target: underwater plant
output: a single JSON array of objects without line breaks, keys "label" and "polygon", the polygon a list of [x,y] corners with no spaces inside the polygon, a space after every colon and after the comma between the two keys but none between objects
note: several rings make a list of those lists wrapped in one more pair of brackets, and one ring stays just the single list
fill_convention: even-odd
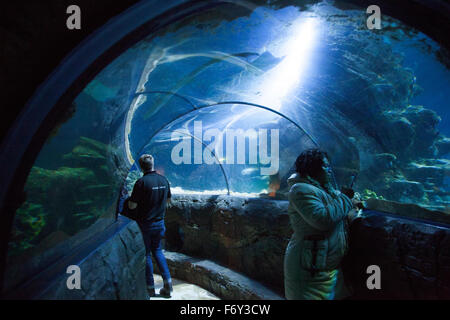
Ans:
[{"label": "underwater plant", "polygon": [[34,246],[39,242],[41,233],[46,224],[47,215],[44,211],[43,206],[39,204],[29,203],[24,203],[16,212],[13,231],[12,232],[9,253],[10,256],[15,256]]},{"label": "underwater plant", "polygon": [[381,199],[379,200],[384,200],[386,199],[382,196],[377,195],[377,193],[373,191],[368,189],[364,189],[362,193],[360,193],[362,200],[366,200],[370,198]]},{"label": "underwater plant", "polygon": [[133,170],[131,171],[130,171],[126,179],[125,186],[126,189],[129,195],[131,195],[135,182],[143,175],[141,171],[139,170]]},{"label": "underwater plant", "polygon": [[49,237],[56,231],[60,231],[69,236],[73,235],[91,225],[99,218],[109,213],[112,218],[115,197],[117,192],[117,187],[108,168],[107,159],[107,146],[101,142],[85,137],[81,137],[78,144],[73,148],[71,152],[62,156],[62,165],[56,169],[51,169],[34,166],[31,170],[25,186],[25,190],[27,197],[26,202],[17,210],[14,224],[13,233],[10,243],[9,255],[17,255],[32,247],[39,245],[39,242]]}]

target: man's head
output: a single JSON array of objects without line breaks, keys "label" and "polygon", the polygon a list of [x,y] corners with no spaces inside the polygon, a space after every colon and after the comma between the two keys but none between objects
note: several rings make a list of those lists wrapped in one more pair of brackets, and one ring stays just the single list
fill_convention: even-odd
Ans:
[{"label": "man's head", "polygon": [[296,172],[302,177],[310,176],[312,178],[317,180],[321,183],[324,183],[330,180],[331,176],[331,169],[329,161],[329,158],[327,153],[316,148],[306,150],[300,154],[296,160],[295,164],[296,168]]},{"label": "man's head", "polygon": [[139,159],[139,164],[143,172],[153,171],[154,169],[154,159],[152,155],[147,154],[143,154]]}]

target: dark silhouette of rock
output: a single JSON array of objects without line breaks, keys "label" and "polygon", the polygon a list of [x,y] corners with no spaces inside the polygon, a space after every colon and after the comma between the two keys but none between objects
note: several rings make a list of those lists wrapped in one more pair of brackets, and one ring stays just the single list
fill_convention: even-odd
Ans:
[{"label": "dark silhouette of rock", "polygon": [[450,153],[450,138],[442,136],[440,136],[438,140],[435,143],[436,149],[437,147],[438,152],[437,156],[442,157]]}]

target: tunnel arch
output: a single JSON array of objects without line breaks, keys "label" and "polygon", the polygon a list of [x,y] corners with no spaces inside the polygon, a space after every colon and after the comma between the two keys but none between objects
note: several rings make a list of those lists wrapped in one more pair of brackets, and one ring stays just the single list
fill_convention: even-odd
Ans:
[{"label": "tunnel arch", "polygon": [[[308,137],[313,143],[316,147],[320,148],[320,147],[316,140],[303,128],[299,124],[282,113],[265,106],[253,103],[241,101],[226,101],[216,102],[209,104],[204,105],[196,106],[185,97],[183,96],[183,100],[190,102],[189,103],[193,108],[193,110],[183,113],[165,123],[160,127],[149,137],[149,141],[162,130],[173,122],[182,117],[194,111],[215,106],[230,105],[246,105],[261,109],[266,110],[275,114],[285,119],[290,122],[294,125]],[[137,93],[136,96],[152,93],[160,93],[175,94],[171,92],[159,91],[147,91]],[[177,97],[182,97],[180,94],[176,94]]]},{"label": "tunnel arch", "polygon": [[[61,112],[55,105],[61,105],[63,100],[68,101],[83,88],[83,84],[87,83],[107,62],[112,60],[112,56],[119,53],[111,53],[115,50],[104,49],[109,52],[92,58],[91,62],[95,60],[91,65],[88,61],[85,65],[87,71],[83,70],[84,74],[78,73],[79,78],[73,77],[73,82],[55,94],[53,102],[47,105],[48,115],[40,109],[35,111],[27,109],[22,115],[15,128],[6,139],[6,145],[3,146],[1,155],[2,163],[8,164],[8,169],[2,169],[2,181],[5,182],[1,189],[0,200],[10,217],[5,220],[10,222],[17,205],[16,199],[22,184],[33,161],[50,130],[44,127],[51,123],[55,123]],[[120,47],[139,40],[144,30],[136,31],[140,23],[144,24],[156,17],[162,19],[161,25],[151,27],[147,26],[143,29],[159,28],[198,10],[204,10],[220,4],[229,3],[229,1],[203,1],[196,3],[189,1],[176,1],[154,10],[152,9],[153,17],[141,17],[142,21],[135,18],[133,26],[114,37],[111,42],[115,43],[122,36]],[[67,65],[77,59],[75,52],[58,71],[40,88],[35,97],[27,104],[31,108],[37,104],[40,99],[45,99],[44,94],[54,83],[54,79],[68,71]],[[143,6],[151,6],[151,3],[141,4],[124,15],[129,17],[138,15]],[[97,39],[93,37],[78,50],[88,50],[90,45]],[[133,36],[124,41],[126,32],[136,32]],[[160,15],[173,14],[177,11],[175,19],[173,16],[163,19]],[[107,27],[119,30],[119,22],[114,26],[108,25]],[[20,182],[11,188],[11,182],[15,179]],[[28,123],[36,123],[34,128],[29,128]],[[24,153],[30,156],[25,159],[20,160]],[[5,199],[15,199],[5,205]],[[18,144],[19,138],[25,138]],[[131,24],[132,18],[126,21]],[[66,96],[62,99],[58,94]],[[182,7],[181,11],[174,9]],[[8,215],[2,214],[2,219]],[[187,6],[193,3],[194,7]],[[39,113],[39,118],[35,117]],[[11,225],[7,223],[1,225]]]},{"label": "tunnel arch", "polygon": [[[206,108],[217,107],[228,105],[244,105],[268,111],[277,115],[285,119],[291,123],[312,141],[313,145],[318,148],[320,148],[319,144],[315,140],[308,132],[292,119],[278,111],[265,106],[253,103],[241,101],[224,101],[208,104],[196,106],[187,98],[179,94],[176,94],[172,92],[162,91],[144,91],[136,94],[135,96],[156,93],[172,94],[188,102],[193,108],[193,110],[185,112],[163,124],[150,135],[147,141],[137,153],[139,156],[143,151],[143,150],[152,140],[160,132],[177,120],[192,113],[192,112]],[[223,167],[222,161],[219,160],[214,152],[210,150],[220,167],[226,183],[227,190],[227,194],[230,195],[230,188],[227,175]],[[189,134],[190,138],[196,139],[201,142],[204,147],[209,148],[206,144],[193,135]],[[337,183],[333,174],[333,183],[337,188]],[[171,130],[174,132],[181,132],[176,130]],[[129,165],[132,166],[134,162]],[[182,134],[188,134],[187,132]],[[127,151],[127,153],[131,151]]]}]

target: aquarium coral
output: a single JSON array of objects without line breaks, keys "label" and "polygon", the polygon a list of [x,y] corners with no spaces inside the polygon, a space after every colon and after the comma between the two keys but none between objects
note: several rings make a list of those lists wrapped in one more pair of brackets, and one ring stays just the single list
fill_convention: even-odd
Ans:
[{"label": "aquarium coral", "polygon": [[112,179],[112,175],[108,169],[106,160],[107,152],[107,146],[99,141],[85,137],[81,137],[78,143],[71,152],[62,156],[62,166],[55,169],[48,169],[34,166],[31,170],[25,188],[26,200],[18,210],[16,215],[11,243],[13,249],[9,251],[9,255],[16,255],[37,245],[47,237],[52,235],[56,230],[70,236],[90,226],[101,216],[113,213],[117,186]]}]

